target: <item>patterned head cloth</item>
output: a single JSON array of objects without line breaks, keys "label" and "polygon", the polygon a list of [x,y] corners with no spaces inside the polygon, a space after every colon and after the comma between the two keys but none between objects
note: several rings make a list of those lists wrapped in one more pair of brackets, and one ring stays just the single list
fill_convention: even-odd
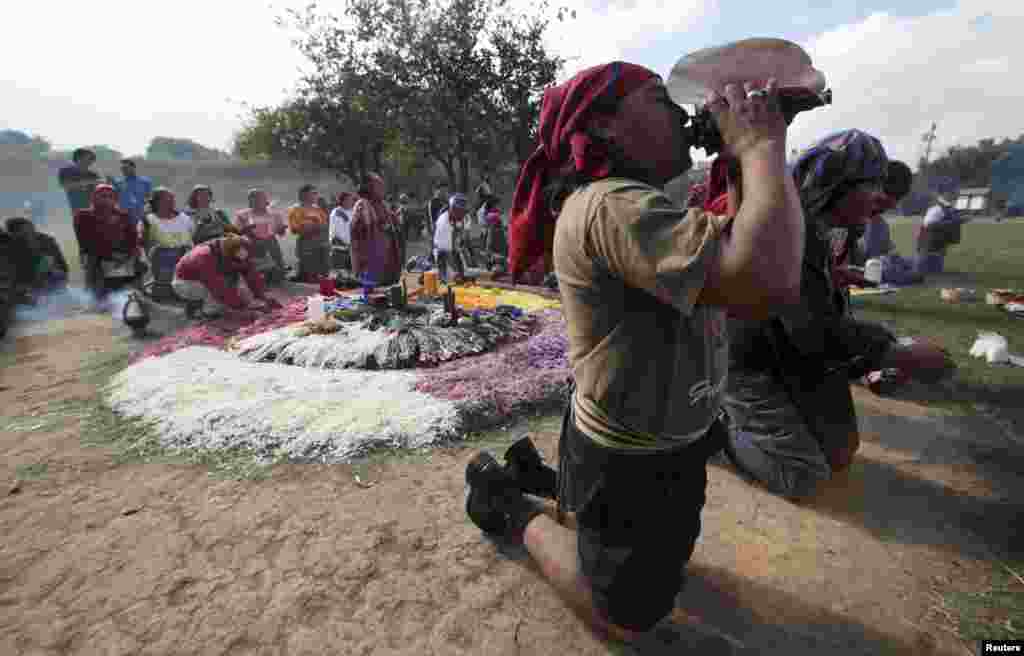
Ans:
[{"label": "patterned head cloth", "polygon": [[464,193],[456,193],[452,194],[449,200],[449,208],[460,208],[464,209],[467,208],[468,201]]},{"label": "patterned head cloth", "polygon": [[794,165],[792,171],[804,211],[808,218],[818,215],[835,199],[852,187],[864,182],[884,182],[888,159],[882,144],[876,137],[855,129],[830,134],[802,153]]},{"label": "patterned head cloth", "polygon": [[515,277],[552,252],[555,218],[548,208],[544,192],[551,175],[571,164],[574,170],[597,179],[609,176],[611,166],[609,153],[587,135],[585,129],[595,107],[613,105],[658,75],[643,67],[623,62],[614,62],[583,70],[564,83],[547,89],[542,100],[538,131],[538,147],[521,169],[514,194],[510,216],[510,232],[509,269]]}]

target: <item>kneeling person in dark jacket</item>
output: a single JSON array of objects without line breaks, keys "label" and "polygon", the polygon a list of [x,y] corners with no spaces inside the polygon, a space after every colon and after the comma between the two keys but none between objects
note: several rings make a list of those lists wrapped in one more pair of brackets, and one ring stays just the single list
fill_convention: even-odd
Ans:
[{"label": "kneeling person in dark jacket", "polygon": [[6,220],[6,228],[14,247],[13,252],[16,274],[16,284],[22,291],[37,291],[46,292],[66,285],[68,277],[68,265],[56,240],[50,235],[37,231],[34,224],[27,218],[15,217]]},{"label": "kneeling person in dark jacket", "polygon": [[15,301],[15,277],[14,254],[15,248],[12,237],[0,226],[0,339],[6,335],[13,312]]},{"label": "kneeling person in dark jacket", "polygon": [[[186,301],[186,313],[190,318],[198,314],[206,318],[218,317],[225,309],[240,310],[252,309],[257,310],[273,309],[279,307],[279,303],[266,295],[263,275],[254,269],[249,259],[249,242],[247,238],[229,235],[195,247],[177,263],[173,285],[174,292]],[[243,278],[256,302],[250,303],[240,292],[239,283]]]},{"label": "kneeling person in dark jacket", "polygon": [[856,228],[874,215],[878,204],[886,201],[882,184],[888,160],[879,140],[858,130],[847,130],[824,139],[800,156],[793,173],[806,220],[800,303],[782,308],[774,318],[754,322],[730,317],[730,371],[724,402],[730,421],[730,437],[724,452],[741,473],[762,483],[772,492],[794,499],[811,495],[819,483],[849,466],[860,443],[857,422],[849,382],[875,369],[900,368],[921,380],[936,380],[953,366],[945,352],[931,344],[899,345],[893,335],[879,325],[853,319],[848,312],[845,295],[834,279],[829,234],[831,228]]}]

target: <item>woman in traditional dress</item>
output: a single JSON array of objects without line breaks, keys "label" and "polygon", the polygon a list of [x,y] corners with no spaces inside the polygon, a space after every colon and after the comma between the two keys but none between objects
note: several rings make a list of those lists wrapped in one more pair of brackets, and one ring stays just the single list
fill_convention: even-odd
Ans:
[{"label": "woman in traditional dress", "polygon": [[130,215],[117,207],[116,192],[110,184],[100,184],[93,190],[91,207],[75,212],[73,223],[83,261],[87,286],[101,302],[111,291],[137,281],[142,270],[139,260],[139,237],[138,230]]},{"label": "woman in traditional dress", "polygon": [[501,212],[496,199],[492,198],[485,203],[486,210],[484,217],[485,234],[484,241],[484,251],[488,269],[492,271],[496,268],[503,273],[508,253],[508,244],[507,235]]},{"label": "woman in traditional dress", "polygon": [[256,252],[268,252],[275,264],[282,279],[285,269],[283,254],[278,238],[286,234],[288,227],[281,213],[271,208],[269,196],[265,190],[260,188],[249,189],[248,196],[248,208],[239,211],[235,218],[235,224],[243,236],[248,237],[253,243],[253,247]]},{"label": "woman in traditional dress", "polygon": [[[197,316],[208,319],[220,317],[226,310],[248,310],[265,311],[279,308],[280,304],[267,294],[263,276],[255,270],[249,257],[250,241],[234,234],[196,246],[177,263],[173,284],[174,292],[186,301],[186,314],[190,319]],[[241,285],[242,280],[250,293],[243,292]]]},{"label": "woman in traditional dress", "polygon": [[383,286],[396,284],[400,281],[404,249],[398,217],[385,205],[385,180],[378,174],[370,174],[360,188],[360,198],[354,206],[351,230],[353,267],[356,277],[368,281],[371,286]]},{"label": "woman in traditional dress", "polygon": [[153,193],[149,203],[150,211],[139,224],[140,237],[145,252],[150,262],[152,279],[147,286],[150,295],[156,298],[166,298],[172,295],[172,284],[177,263],[193,246],[192,236],[195,227],[191,216],[177,209],[173,192],[165,187],[158,187]]},{"label": "woman in traditional dress", "polygon": [[298,272],[292,281],[314,283],[329,273],[330,267],[329,223],[327,213],[320,207],[318,190],[313,184],[302,185],[299,191],[300,204],[289,210],[288,223],[293,234],[297,235],[296,254],[298,261]]},{"label": "woman in traditional dress", "polygon": [[231,222],[226,211],[213,207],[214,197],[212,188],[206,184],[195,185],[189,196],[186,212],[192,219],[194,225],[193,232],[193,241],[196,245],[222,237],[226,234],[238,234],[238,230]]}]

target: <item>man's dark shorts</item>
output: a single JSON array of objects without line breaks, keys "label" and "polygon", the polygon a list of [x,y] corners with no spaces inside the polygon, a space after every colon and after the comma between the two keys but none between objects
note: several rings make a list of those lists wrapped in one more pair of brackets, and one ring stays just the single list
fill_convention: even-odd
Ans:
[{"label": "man's dark shorts", "polygon": [[693,552],[701,528],[700,515],[705,502],[707,460],[724,446],[727,433],[719,420],[706,436],[694,443],[671,451],[634,453],[600,447],[575,427],[570,406],[564,416],[559,448],[560,453],[558,502],[560,512],[575,512],[578,529],[578,554],[581,570],[591,584],[595,605],[612,624],[634,631],[646,631],[671,612],[684,580],[684,569]]}]

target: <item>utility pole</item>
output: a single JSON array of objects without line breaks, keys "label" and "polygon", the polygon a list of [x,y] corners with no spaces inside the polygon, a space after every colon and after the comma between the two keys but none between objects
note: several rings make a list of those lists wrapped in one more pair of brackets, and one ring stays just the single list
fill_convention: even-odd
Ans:
[{"label": "utility pole", "polygon": [[922,140],[926,145],[926,151],[924,161],[926,165],[930,163],[930,155],[933,143],[936,138],[936,129],[937,125],[933,123],[929,132],[923,135]]}]

